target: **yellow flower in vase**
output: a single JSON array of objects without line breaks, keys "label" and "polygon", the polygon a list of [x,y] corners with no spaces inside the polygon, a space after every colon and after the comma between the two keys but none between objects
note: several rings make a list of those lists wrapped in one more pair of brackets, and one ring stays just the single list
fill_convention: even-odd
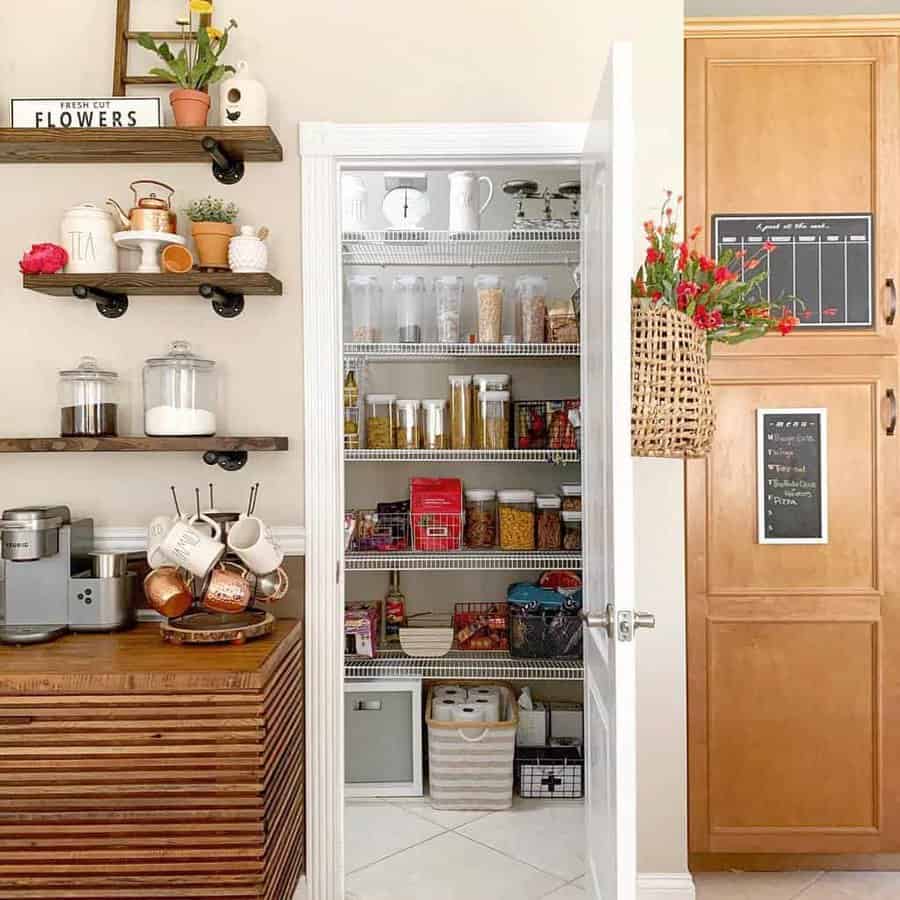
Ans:
[{"label": "yellow flower in vase", "polygon": [[208,0],[190,0],[190,8],[192,12],[203,14],[211,14],[213,11],[213,4]]},{"label": "yellow flower in vase", "polygon": [[222,38],[224,33],[221,29],[216,28],[212,26],[205,28],[210,41],[218,40]]}]

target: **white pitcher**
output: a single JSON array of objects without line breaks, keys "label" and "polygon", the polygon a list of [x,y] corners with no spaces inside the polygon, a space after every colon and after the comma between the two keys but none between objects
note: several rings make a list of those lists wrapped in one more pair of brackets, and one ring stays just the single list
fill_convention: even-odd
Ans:
[{"label": "white pitcher", "polygon": [[[451,232],[474,231],[480,229],[480,216],[492,200],[494,190],[492,180],[486,176],[479,176],[471,171],[456,171],[450,173],[448,177],[450,181],[449,228]],[[488,189],[488,195],[484,203],[480,203],[480,182],[486,182]]]}]

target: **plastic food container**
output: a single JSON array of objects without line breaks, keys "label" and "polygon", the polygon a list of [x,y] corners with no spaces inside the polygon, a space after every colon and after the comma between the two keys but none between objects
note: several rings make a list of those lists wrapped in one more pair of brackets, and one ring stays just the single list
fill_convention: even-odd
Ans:
[{"label": "plastic food container", "polygon": [[437,337],[438,342],[444,344],[451,344],[460,342],[460,326],[462,302],[464,289],[464,279],[460,276],[442,276],[434,279],[434,288],[436,307]]},{"label": "plastic food container", "polygon": [[145,421],[145,433],[150,436],[209,436],[215,434],[218,381],[214,361],[200,358],[192,353],[190,342],[177,340],[171,343],[168,355],[146,359],[143,371],[143,386]]},{"label": "plastic food container", "polygon": [[561,513],[561,497],[554,495],[539,495],[536,499],[537,516],[536,535],[537,549],[550,551],[561,549],[562,543]]},{"label": "plastic food container", "polygon": [[368,449],[395,449],[396,445],[397,411],[397,396],[390,394],[371,394],[366,397],[366,440]]},{"label": "plastic food container", "polygon": [[424,399],[422,403],[422,418],[423,448],[429,450],[445,450],[450,448],[450,433],[446,399]]},{"label": "plastic food container", "polygon": [[416,450],[421,447],[420,416],[421,402],[417,400],[397,400],[397,425],[395,443],[397,449],[408,450]]},{"label": "plastic food container", "polygon": [[479,448],[486,450],[509,450],[509,420],[510,396],[508,391],[483,391],[478,396],[478,402],[480,430],[477,443]]},{"label": "plastic food container", "polygon": [[458,450],[466,450],[471,449],[473,444],[472,433],[472,375],[449,375],[450,395],[451,449]]},{"label": "plastic food container", "polygon": [[502,276],[485,274],[477,276],[474,281],[477,297],[478,343],[500,343],[502,339],[502,316],[504,296],[504,288]]},{"label": "plastic food container", "polygon": [[473,449],[480,449],[481,425],[481,412],[479,400],[480,393],[486,391],[510,391],[511,376],[507,374],[473,374]]},{"label": "plastic food container", "polygon": [[383,292],[376,276],[357,275],[348,278],[348,288],[351,302],[352,342],[380,342],[382,338],[382,300]]},{"label": "plastic food container", "polygon": [[495,491],[490,489],[470,489],[465,492],[465,545],[470,549],[486,549],[496,546],[497,538],[497,496]]},{"label": "plastic food container", "polygon": [[499,528],[500,549],[526,551],[535,549],[535,492],[528,490],[504,490],[498,492]]},{"label": "plastic food container", "polygon": [[564,550],[579,551],[582,549],[582,513],[579,511],[564,511],[561,513],[562,525],[562,544]]},{"label": "plastic food container", "polygon": [[545,328],[547,312],[546,301],[548,279],[541,275],[521,275],[515,282],[517,326],[521,342],[527,344],[543,343],[545,339]]},{"label": "plastic food container", "polygon": [[580,512],[582,509],[582,487],[580,483],[567,483],[560,486],[562,497],[562,511],[575,511]]},{"label": "plastic food container", "polygon": [[93,356],[82,356],[76,368],[59,372],[60,433],[62,437],[79,436],[117,436],[117,412],[118,376],[116,372],[101,370]]},{"label": "plastic food container", "polygon": [[398,338],[399,343],[422,343],[424,317],[424,301],[426,290],[424,277],[416,275],[403,275],[395,278],[393,283],[394,299],[397,312]]}]

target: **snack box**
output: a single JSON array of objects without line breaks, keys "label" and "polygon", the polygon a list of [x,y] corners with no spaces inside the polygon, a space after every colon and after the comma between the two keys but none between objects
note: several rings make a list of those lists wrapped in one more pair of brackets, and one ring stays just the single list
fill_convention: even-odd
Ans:
[{"label": "snack box", "polygon": [[410,500],[414,551],[447,552],[461,549],[463,525],[463,493],[461,480],[449,478],[413,478],[410,482]]},{"label": "snack box", "polygon": [[345,652],[350,655],[374,658],[376,654],[380,613],[379,605],[351,604],[345,608]]}]

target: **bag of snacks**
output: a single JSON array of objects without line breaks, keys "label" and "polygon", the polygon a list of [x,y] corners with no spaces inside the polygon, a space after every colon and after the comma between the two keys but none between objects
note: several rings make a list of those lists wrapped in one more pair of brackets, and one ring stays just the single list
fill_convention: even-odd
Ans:
[{"label": "bag of snacks", "polygon": [[456,645],[457,650],[476,651],[504,651],[509,649],[508,635],[509,617],[508,603],[503,602],[498,603],[456,603],[454,610],[454,625]]}]

